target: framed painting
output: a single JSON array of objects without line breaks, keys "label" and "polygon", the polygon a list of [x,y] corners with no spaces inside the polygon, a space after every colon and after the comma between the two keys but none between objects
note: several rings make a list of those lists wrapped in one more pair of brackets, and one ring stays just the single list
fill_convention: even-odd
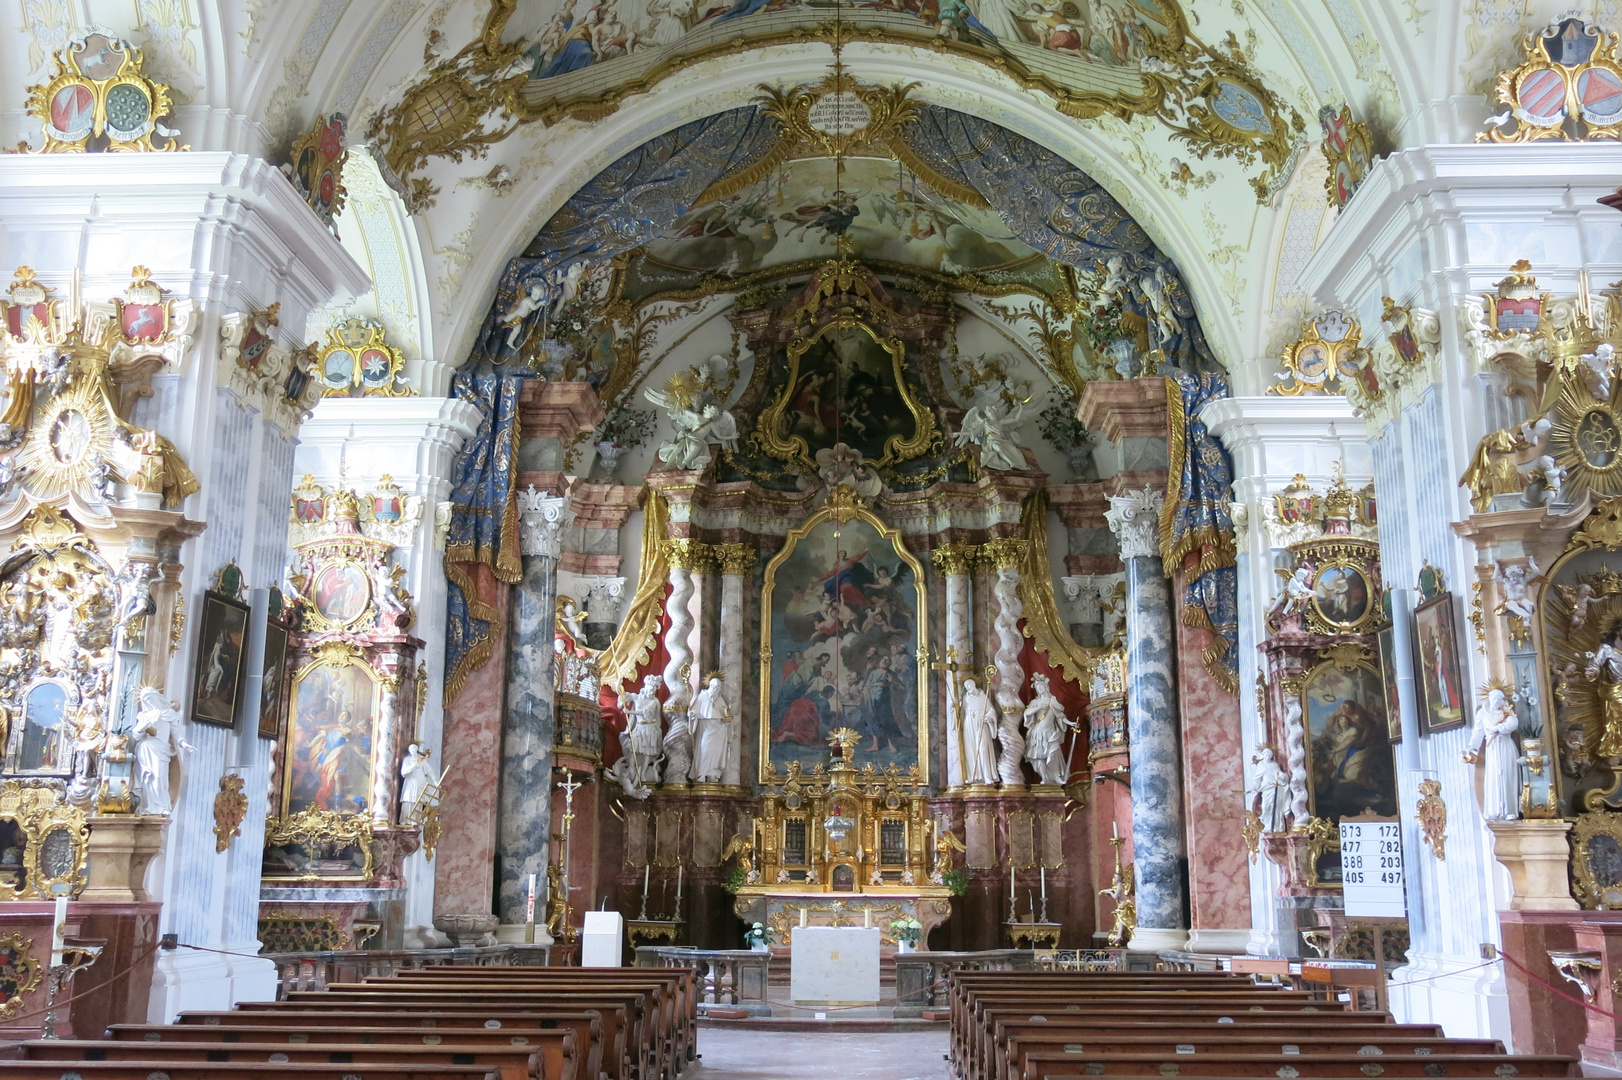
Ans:
[{"label": "framed painting", "polygon": [[1415,607],[1414,653],[1420,689],[1422,733],[1428,735],[1467,724],[1467,700],[1462,681],[1462,673],[1452,593],[1441,591]]},{"label": "framed painting", "polygon": [[371,603],[371,583],[364,569],[358,564],[347,561],[336,561],[328,563],[317,572],[312,593],[313,603],[317,613],[333,628],[347,627],[365,614]]},{"label": "framed painting", "polygon": [[282,817],[314,809],[348,815],[364,813],[369,809],[372,778],[372,745],[377,706],[377,681],[364,663],[319,660],[301,670],[294,685],[284,753],[286,771],[282,794]]},{"label": "framed painting", "polygon": [[857,766],[919,768],[925,782],[928,776],[927,729],[923,714],[926,685],[918,660],[919,628],[926,625],[926,595],[919,563],[904,546],[897,530],[887,528],[879,518],[841,498],[850,489],[838,488],[833,501],[791,534],[765,571],[762,619],[761,745],[760,770],[762,782],[792,761],[810,765],[827,762],[831,732],[845,727],[858,733]]},{"label": "framed painting", "polygon": [[1320,619],[1337,629],[1352,632],[1368,621],[1372,613],[1373,593],[1367,574],[1363,568],[1348,561],[1337,561],[1326,564],[1319,570],[1313,585],[1312,605]]},{"label": "framed painting", "polygon": [[266,621],[265,643],[263,660],[258,735],[264,738],[275,738],[280,731],[287,679],[286,669],[289,635],[287,626],[273,618]]},{"label": "framed painting", "polygon": [[1385,690],[1380,672],[1364,662],[1346,665],[1330,661],[1312,670],[1304,681],[1301,698],[1308,745],[1308,773],[1313,816],[1334,822],[1370,811],[1383,816],[1397,815],[1395,768],[1386,716]]},{"label": "framed painting", "polygon": [[249,617],[249,605],[220,593],[206,591],[204,595],[193,690],[191,717],[194,721],[229,727],[235,724],[243,679],[243,665]]},{"label": "framed painting", "polygon": [[1397,666],[1394,628],[1388,625],[1378,633],[1378,639],[1389,742],[1398,743],[1402,739],[1400,704],[1397,686]]}]

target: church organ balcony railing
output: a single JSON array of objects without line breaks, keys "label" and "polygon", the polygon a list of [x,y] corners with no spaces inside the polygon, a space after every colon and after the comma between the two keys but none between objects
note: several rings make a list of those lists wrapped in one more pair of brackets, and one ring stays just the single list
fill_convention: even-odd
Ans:
[{"label": "church organ balcony railing", "polygon": [[1089,719],[1089,748],[1092,756],[1125,751],[1129,744],[1126,713],[1126,660],[1124,652],[1117,650],[1103,655],[1095,666],[1088,707]]},{"label": "church organ balcony railing", "polygon": [[556,756],[570,759],[587,767],[602,763],[603,725],[599,694],[599,672],[596,652],[579,645],[564,632],[556,636],[555,679],[555,726],[554,751]]}]

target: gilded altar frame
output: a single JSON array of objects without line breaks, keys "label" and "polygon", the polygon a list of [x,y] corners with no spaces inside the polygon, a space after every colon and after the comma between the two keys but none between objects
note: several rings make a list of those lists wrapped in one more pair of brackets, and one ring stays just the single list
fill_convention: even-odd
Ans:
[{"label": "gilded altar frame", "polygon": [[[331,642],[316,649],[312,658],[297,670],[292,679],[292,693],[286,713],[287,720],[282,739],[282,773],[278,815],[281,820],[292,820],[289,813],[292,794],[295,730],[299,701],[305,677],[319,667],[359,667],[371,683],[370,739],[375,741],[378,721],[384,706],[383,691],[385,678],[358,649],[340,642]],[[375,779],[375,755],[369,750],[367,760],[366,791],[370,791]],[[370,818],[374,808],[369,806],[365,813],[350,816]]]},{"label": "gilded altar frame", "polygon": [[834,488],[826,504],[788,533],[783,546],[765,567],[761,599],[760,679],[758,780],[762,785],[771,784],[776,771],[770,755],[771,739],[772,604],[777,572],[804,539],[825,521],[833,520],[838,526],[857,518],[871,525],[892,547],[896,555],[912,570],[916,603],[916,644],[914,660],[916,671],[916,715],[918,784],[929,784],[929,734],[926,712],[928,697],[927,655],[928,595],[921,562],[906,548],[899,530],[888,526],[864,504],[847,485]]},{"label": "gilded altar frame", "polygon": [[794,338],[787,346],[788,370],[787,377],[776,399],[761,414],[755,429],[761,448],[767,453],[782,460],[797,463],[814,472],[817,466],[804,437],[797,435],[784,439],[779,433],[781,423],[798,381],[801,357],[815,344],[836,329],[861,329],[892,358],[892,375],[899,393],[913,420],[913,432],[910,436],[892,435],[885,441],[883,457],[866,461],[872,468],[881,468],[916,457],[926,452],[936,436],[933,414],[920,405],[908,387],[904,375],[906,362],[904,342],[893,336],[883,336],[865,320],[851,315],[841,315],[827,321],[808,334]]}]

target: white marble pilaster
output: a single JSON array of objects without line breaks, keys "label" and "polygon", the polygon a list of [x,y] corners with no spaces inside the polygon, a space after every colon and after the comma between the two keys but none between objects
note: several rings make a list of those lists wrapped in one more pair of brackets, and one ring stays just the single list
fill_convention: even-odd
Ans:
[{"label": "white marble pilaster", "polygon": [[961,679],[967,676],[973,662],[972,580],[969,572],[978,554],[972,545],[943,545],[933,552],[933,561],[944,582],[945,648],[939,659],[943,663],[961,665],[963,672],[946,671],[944,703],[947,717],[943,727],[948,787],[955,788],[964,785],[964,767],[965,741],[958,690]]},{"label": "white marble pilaster", "polygon": [[738,786],[742,781],[743,704],[746,656],[744,641],[746,578],[754,569],[755,551],[745,544],[723,544],[718,550],[721,573],[721,591],[719,617],[718,667],[722,674],[725,696],[732,715],[739,725],[723,773],[723,784]]}]

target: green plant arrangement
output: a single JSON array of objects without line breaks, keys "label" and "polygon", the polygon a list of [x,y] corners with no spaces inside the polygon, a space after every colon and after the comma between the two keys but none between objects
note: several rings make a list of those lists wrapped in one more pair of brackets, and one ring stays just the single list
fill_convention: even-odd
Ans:
[{"label": "green plant arrangement", "polygon": [[733,867],[726,880],[724,886],[729,893],[736,894],[744,884],[746,876],[742,866],[738,865]]},{"label": "green plant arrangement", "polygon": [[898,944],[908,949],[915,948],[921,940],[922,934],[922,926],[915,918],[908,916],[903,916],[890,922],[890,929]]},{"label": "green plant arrangement", "polygon": [[961,870],[948,870],[942,876],[942,882],[954,896],[961,896],[966,893],[968,886],[968,879],[966,873]]},{"label": "green plant arrangement", "polygon": [[763,951],[773,944],[774,938],[772,931],[761,922],[756,922],[746,928],[744,936],[745,943],[751,950]]}]

